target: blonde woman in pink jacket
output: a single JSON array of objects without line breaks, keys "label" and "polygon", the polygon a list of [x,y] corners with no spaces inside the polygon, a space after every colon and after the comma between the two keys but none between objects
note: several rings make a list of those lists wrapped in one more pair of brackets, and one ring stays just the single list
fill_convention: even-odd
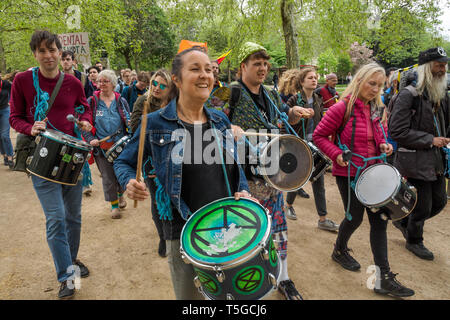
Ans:
[{"label": "blonde woman in pink jacket", "polygon": [[[386,142],[385,137],[380,121],[382,103],[381,96],[385,80],[385,69],[375,63],[371,63],[362,67],[355,75],[352,81],[343,94],[341,101],[331,107],[316,128],[313,135],[314,144],[333,161],[333,168],[332,173],[335,177],[344,206],[349,214],[340,225],[332,259],[349,271],[358,271],[361,266],[350,254],[351,249],[347,246],[349,239],[362,222],[364,211],[367,211],[370,225],[370,242],[375,264],[378,268],[376,285],[374,292],[399,297],[406,297],[414,295],[414,291],[400,284],[395,278],[396,274],[391,272],[388,260],[387,247],[387,221],[383,220],[379,213],[372,213],[358,200],[353,189],[349,188],[349,179],[353,180],[358,172],[355,166],[362,167],[364,164],[364,159],[350,154],[357,154],[365,158],[371,158],[379,156],[383,153],[390,155],[393,150],[392,146]],[[343,145],[344,145],[352,152],[345,156]],[[368,161],[367,166],[374,164],[380,160]],[[350,189],[350,203],[348,203],[349,191]],[[349,164],[350,158],[354,165]],[[329,136],[335,137],[330,141]]]}]

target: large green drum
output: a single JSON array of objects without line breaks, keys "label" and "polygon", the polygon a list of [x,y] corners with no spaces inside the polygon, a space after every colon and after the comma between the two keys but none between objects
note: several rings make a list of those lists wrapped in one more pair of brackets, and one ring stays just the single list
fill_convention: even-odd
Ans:
[{"label": "large green drum", "polygon": [[183,228],[181,235],[181,246],[180,251],[185,262],[193,264],[196,275],[193,281],[205,298],[213,300],[255,300],[263,298],[276,288],[280,271],[278,255],[271,236],[271,221],[265,209],[258,203],[249,199],[242,198],[238,201],[231,197],[215,201],[201,208],[192,215]]}]

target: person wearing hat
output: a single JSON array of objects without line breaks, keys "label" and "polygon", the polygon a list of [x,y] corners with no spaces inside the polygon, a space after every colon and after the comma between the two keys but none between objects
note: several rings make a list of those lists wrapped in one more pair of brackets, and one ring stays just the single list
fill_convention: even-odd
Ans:
[{"label": "person wearing hat", "polygon": [[[231,84],[230,109],[229,117],[238,136],[240,130],[273,130],[278,133],[280,121],[280,116],[276,109],[287,114],[292,125],[299,122],[302,116],[311,115],[308,111],[298,106],[291,108],[283,104],[278,92],[263,85],[269,71],[270,66],[269,62],[270,58],[265,48],[255,43],[247,42],[242,47],[239,56],[240,65],[238,73],[239,79]],[[250,167],[246,166],[245,171],[251,193],[267,209],[272,218],[272,234],[280,255],[281,271],[278,287],[288,300],[300,300],[301,297],[288,275],[287,266],[287,226],[284,208],[283,193],[269,186],[264,186],[264,181],[252,173]]]},{"label": "person wearing hat", "polygon": [[338,82],[338,78],[337,78],[336,74],[332,73],[326,76],[326,83],[324,87],[316,89],[315,93],[319,94],[322,98],[324,106],[323,105],[324,111],[325,111],[333,105],[339,100],[339,94],[336,90],[336,86]]},{"label": "person wearing hat", "polygon": [[389,130],[392,137],[398,144],[397,152],[394,164],[400,172],[417,190],[417,203],[415,208],[408,217],[394,224],[402,233],[406,240],[406,248],[420,258],[427,260],[434,260],[434,254],[424,246],[423,237],[425,221],[435,216],[442,211],[447,202],[445,174],[447,165],[444,149],[450,142],[448,127],[450,123],[449,118],[450,104],[446,89],[447,81],[448,58],[444,49],[437,47],[421,52],[419,56],[419,65],[417,69],[417,83],[415,87],[411,86],[402,89],[394,103],[389,120]]}]

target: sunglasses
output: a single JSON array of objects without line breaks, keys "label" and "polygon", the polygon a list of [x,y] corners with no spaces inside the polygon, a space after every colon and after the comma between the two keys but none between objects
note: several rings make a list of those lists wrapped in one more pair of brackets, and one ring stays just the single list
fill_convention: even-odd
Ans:
[{"label": "sunglasses", "polygon": [[168,86],[161,83],[159,83],[155,80],[153,80],[152,83],[153,86],[156,87],[159,85],[159,86],[161,90],[165,90],[167,87]]}]

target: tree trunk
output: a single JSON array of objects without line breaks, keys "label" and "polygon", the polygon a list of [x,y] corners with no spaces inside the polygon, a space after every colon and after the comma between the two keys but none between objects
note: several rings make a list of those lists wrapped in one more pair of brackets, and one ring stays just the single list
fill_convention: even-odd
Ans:
[{"label": "tree trunk", "polygon": [[294,2],[291,0],[281,0],[281,14],[283,29],[283,33],[285,40],[285,46],[287,63],[287,67],[290,69],[299,67],[300,63],[298,49],[298,36],[294,21]]},{"label": "tree trunk", "polygon": [[1,37],[0,38],[0,72],[3,76],[7,72],[6,67],[6,59],[5,54]]}]

